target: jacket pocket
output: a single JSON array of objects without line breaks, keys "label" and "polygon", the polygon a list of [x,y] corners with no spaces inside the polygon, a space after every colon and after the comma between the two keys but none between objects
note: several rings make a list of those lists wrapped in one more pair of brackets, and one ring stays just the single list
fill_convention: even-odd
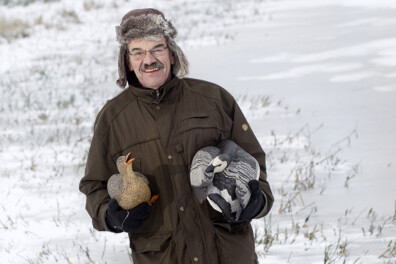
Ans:
[{"label": "jacket pocket", "polygon": [[197,129],[212,128],[221,129],[220,125],[220,121],[212,116],[205,112],[194,112],[187,115],[186,115],[181,118],[180,131],[181,134],[193,129]]},{"label": "jacket pocket", "polygon": [[164,233],[162,234],[148,234],[150,235],[142,234],[130,234],[130,246],[134,253],[149,253],[154,254],[158,252],[163,251],[168,247],[171,240],[171,233]]},{"label": "jacket pocket", "polygon": [[237,224],[225,223],[214,223],[214,227],[216,236],[216,243],[218,252],[219,262],[221,264],[225,263],[229,264],[238,263],[245,263],[250,264],[257,263],[257,257],[255,251],[255,245],[252,230],[249,222]]}]

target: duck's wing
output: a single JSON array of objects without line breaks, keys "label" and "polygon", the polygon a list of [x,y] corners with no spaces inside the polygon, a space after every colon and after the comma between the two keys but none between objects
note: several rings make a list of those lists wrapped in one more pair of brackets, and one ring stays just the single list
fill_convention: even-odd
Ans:
[{"label": "duck's wing", "polygon": [[121,197],[123,192],[123,179],[121,174],[113,174],[109,179],[107,183],[107,187],[110,198],[113,198],[117,200],[117,201],[122,198]]},{"label": "duck's wing", "polygon": [[209,173],[205,172],[206,168],[208,167],[210,163],[213,158],[220,154],[219,148],[209,146],[204,148],[200,150],[195,154],[191,164],[190,175],[190,181],[193,188],[200,203],[202,203],[207,197],[208,187],[212,184],[214,173]]},{"label": "duck's wing", "polygon": [[146,176],[145,177],[142,173],[135,171],[134,172],[137,177],[138,177],[142,178],[147,184],[148,186],[149,184],[149,182]]}]

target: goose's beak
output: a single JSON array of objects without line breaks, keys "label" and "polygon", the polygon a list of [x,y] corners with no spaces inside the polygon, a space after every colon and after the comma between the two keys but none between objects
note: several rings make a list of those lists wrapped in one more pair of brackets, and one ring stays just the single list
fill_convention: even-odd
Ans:
[{"label": "goose's beak", "polygon": [[132,158],[132,153],[128,153],[126,157],[125,158],[125,163],[126,165],[130,165],[135,159],[136,158]]}]

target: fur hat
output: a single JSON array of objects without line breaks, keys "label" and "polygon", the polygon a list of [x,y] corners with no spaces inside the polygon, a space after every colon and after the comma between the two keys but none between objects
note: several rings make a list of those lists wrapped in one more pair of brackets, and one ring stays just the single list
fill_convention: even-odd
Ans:
[{"label": "fur hat", "polygon": [[166,20],[163,13],[155,9],[136,9],[129,12],[123,17],[120,25],[116,27],[117,41],[121,44],[118,61],[118,66],[119,78],[116,83],[122,88],[125,88],[127,82],[130,84],[136,82],[137,80],[135,73],[130,71],[127,64],[128,56],[128,44],[132,39],[150,36],[164,36],[166,40],[169,49],[175,57],[175,62],[172,68],[172,73],[179,78],[181,78],[188,74],[188,62],[186,57],[179,46],[178,46],[174,40],[177,34],[177,31],[170,21]]}]

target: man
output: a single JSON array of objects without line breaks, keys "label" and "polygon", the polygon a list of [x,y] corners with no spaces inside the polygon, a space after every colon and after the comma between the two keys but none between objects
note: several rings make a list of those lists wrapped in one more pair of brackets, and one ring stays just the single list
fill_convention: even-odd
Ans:
[{"label": "man", "polygon": [[[273,203],[273,197],[266,178],[265,155],[262,149],[233,97],[221,87],[205,81],[183,78],[188,72],[188,63],[181,49],[175,42],[176,30],[160,11],[152,9],[140,9],[131,11],[124,16],[120,25],[117,29],[117,38],[121,45],[119,57],[119,77],[117,84],[123,88],[128,84],[128,88],[106,104],[97,117],[87,162],[85,175],[80,182],[80,189],[87,197],[86,209],[92,218],[94,229],[115,232],[128,232],[134,263],[257,263],[250,219],[262,217],[268,213]],[[232,140],[256,159],[260,165],[260,179],[249,186],[253,191],[249,210],[245,210],[243,221],[235,221],[216,211],[205,201],[200,205],[189,183],[189,171],[194,154],[200,149],[207,146],[215,146],[223,140]],[[110,199],[106,186],[110,176],[118,173],[115,163],[118,157],[130,152],[135,156],[133,168],[147,177],[152,194],[160,194],[159,199],[151,206],[145,202],[127,211],[122,209],[114,199]]]}]

